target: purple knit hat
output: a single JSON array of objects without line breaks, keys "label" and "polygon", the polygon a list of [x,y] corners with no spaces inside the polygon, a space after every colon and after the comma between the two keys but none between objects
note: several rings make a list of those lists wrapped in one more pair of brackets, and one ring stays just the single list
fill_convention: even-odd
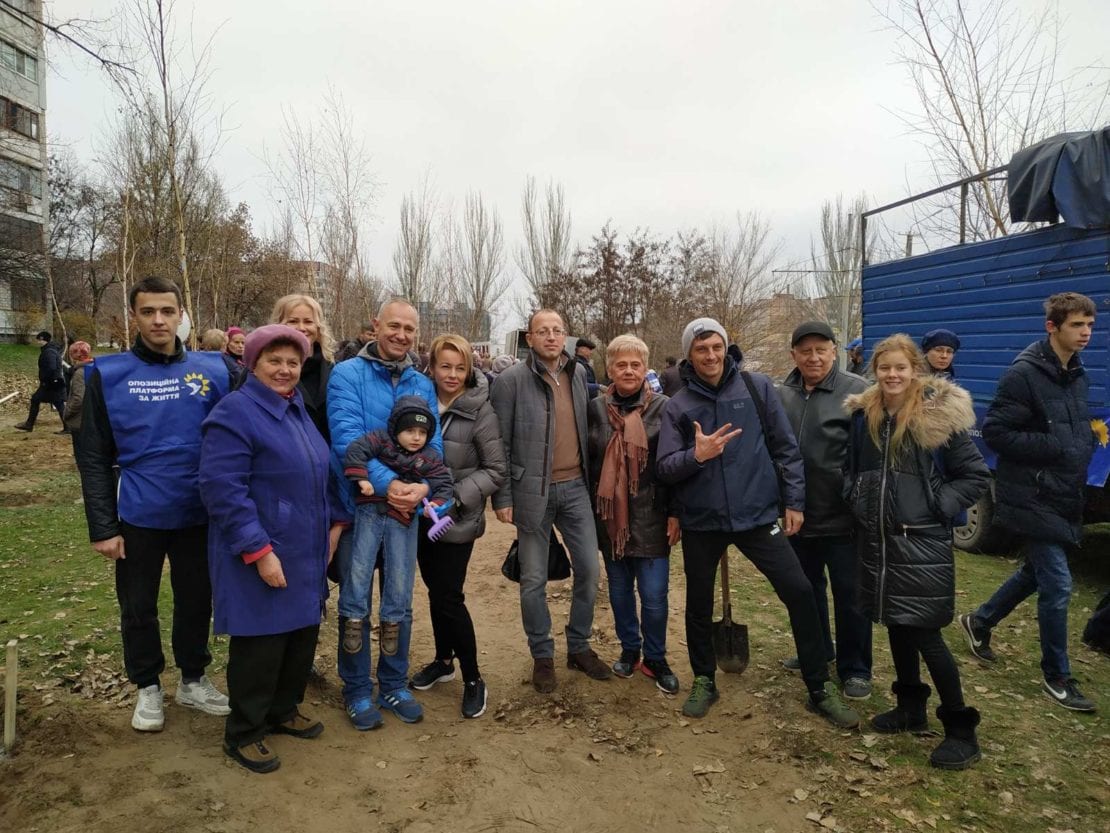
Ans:
[{"label": "purple knit hat", "polygon": [[226,330],[226,334],[229,339],[235,335],[240,335],[244,334],[244,330],[239,327],[235,326],[231,326]]},{"label": "purple knit hat", "polygon": [[279,340],[292,342],[299,350],[303,359],[311,355],[312,349],[307,337],[293,328],[283,324],[269,324],[256,328],[246,338],[243,357],[243,362],[248,369],[253,370],[260,354],[274,342]]}]

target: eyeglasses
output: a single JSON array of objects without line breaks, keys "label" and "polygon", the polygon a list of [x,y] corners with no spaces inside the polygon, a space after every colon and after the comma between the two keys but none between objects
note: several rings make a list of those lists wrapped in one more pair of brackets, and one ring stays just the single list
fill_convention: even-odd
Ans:
[{"label": "eyeglasses", "polygon": [[559,328],[545,328],[540,330],[534,331],[530,334],[543,338],[554,336],[555,337],[561,337],[567,335],[566,330]]}]

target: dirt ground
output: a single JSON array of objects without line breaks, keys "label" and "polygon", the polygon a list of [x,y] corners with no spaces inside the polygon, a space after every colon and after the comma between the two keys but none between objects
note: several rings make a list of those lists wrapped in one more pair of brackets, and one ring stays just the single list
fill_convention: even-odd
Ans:
[{"label": "dirt ground", "polygon": [[[467,589],[479,636],[483,674],[490,688],[490,708],[482,718],[466,722],[458,714],[462,683],[457,680],[418,695],[427,712],[422,723],[406,726],[388,714],[384,728],[364,734],[353,730],[344,715],[335,668],[335,617],[329,617],[318,653],[327,678],[308,692],[306,709],[322,717],[327,731],[314,742],[274,736],[272,743],[284,762],[278,773],[254,776],[226,759],[221,750],[222,720],[179,707],[171,701],[176,679],[166,675],[167,715],[165,732],[145,735],[129,728],[129,708],[65,698],[22,715],[22,742],[0,766],[0,828],[24,833],[115,830],[236,832],[260,827],[281,831],[533,831],[665,829],[791,831],[817,828],[804,815],[815,808],[795,796],[808,777],[775,742],[773,721],[799,720],[836,745],[836,733],[804,714],[800,688],[796,702],[767,703],[752,691],[752,676],[722,680],[722,699],[704,721],[686,722],[679,712],[690,677],[681,636],[681,616],[672,612],[668,649],[685,691],[677,699],[665,696],[645,677],[596,683],[562,666],[564,645],[557,639],[559,687],[550,697],[537,694],[528,682],[531,667],[520,623],[516,587],[502,578],[497,568],[513,534],[490,517],[490,531],[476,550]],[[412,657],[416,663],[432,657],[426,600],[418,580]],[[604,589],[599,598],[596,620],[598,651],[609,661],[618,653]],[[549,587],[555,629],[561,633],[569,603],[568,581]],[[680,611],[682,587],[671,587]]]}]

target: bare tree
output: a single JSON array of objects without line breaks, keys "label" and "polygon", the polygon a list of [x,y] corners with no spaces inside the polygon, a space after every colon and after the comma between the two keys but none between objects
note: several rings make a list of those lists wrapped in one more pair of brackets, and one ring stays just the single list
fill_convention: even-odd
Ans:
[{"label": "bare tree", "polygon": [[778,288],[770,266],[778,254],[781,247],[772,241],[770,223],[756,212],[737,213],[735,226],[732,230],[716,229],[711,233],[712,266],[702,287],[703,312],[719,321],[734,339],[748,347],[759,347],[775,330],[775,323],[766,316],[766,301]]},{"label": "bare tree", "polygon": [[458,284],[459,296],[466,320],[462,322],[463,334],[471,341],[489,340],[491,316],[495,306],[508,287],[508,279],[502,276],[504,253],[502,225],[496,211],[486,205],[480,193],[473,192],[467,195],[464,207],[460,245],[461,253],[461,270]]},{"label": "bare tree", "polygon": [[[887,0],[875,6],[897,37],[896,53],[913,84],[919,109],[902,115],[909,128],[923,139],[937,185],[983,174],[1007,163],[1014,152],[1064,129],[1095,128],[1110,85],[1105,80],[1083,93],[1058,77],[1059,24],[1054,4],[1025,15],[1004,0],[986,0],[974,7],[966,0]],[[969,237],[982,239],[1008,234],[1010,223],[1003,179],[970,189],[967,222]],[[955,227],[953,215],[959,211],[958,194],[952,193],[922,207],[917,219],[923,233],[935,233]]]},{"label": "bare tree", "polygon": [[436,301],[433,291],[433,248],[435,217],[437,213],[436,198],[427,177],[419,190],[411,192],[402,199],[400,210],[400,228],[392,259],[396,293],[414,302]]},{"label": "bare tree", "polygon": [[306,262],[306,287],[310,295],[317,296],[314,265],[317,255],[317,234],[321,216],[320,184],[321,152],[312,122],[303,124],[294,111],[283,108],[282,147],[275,156],[264,152],[264,158],[268,167],[276,201],[282,207],[285,220],[286,239],[291,243],[290,256],[295,255]]},{"label": "bare tree", "polygon": [[571,231],[571,215],[565,204],[565,195],[561,184],[548,182],[541,202],[534,177],[528,177],[522,194],[521,211],[524,241],[517,253],[516,262],[530,289],[532,308],[553,306],[553,299],[559,295],[558,285],[574,270],[575,261]]}]

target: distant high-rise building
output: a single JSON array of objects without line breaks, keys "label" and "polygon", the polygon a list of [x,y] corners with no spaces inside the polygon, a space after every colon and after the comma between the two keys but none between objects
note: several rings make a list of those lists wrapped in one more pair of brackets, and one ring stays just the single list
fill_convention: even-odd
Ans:
[{"label": "distant high-rise building", "polygon": [[49,193],[47,183],[47,149],[45,136],[46,70],[42,27],[34,21],[42,19],[42,0],[5,0],[0,6],[0,340],[8,340],[38,328],[49,319],[49,303],[44,271],[49,222]]}]

